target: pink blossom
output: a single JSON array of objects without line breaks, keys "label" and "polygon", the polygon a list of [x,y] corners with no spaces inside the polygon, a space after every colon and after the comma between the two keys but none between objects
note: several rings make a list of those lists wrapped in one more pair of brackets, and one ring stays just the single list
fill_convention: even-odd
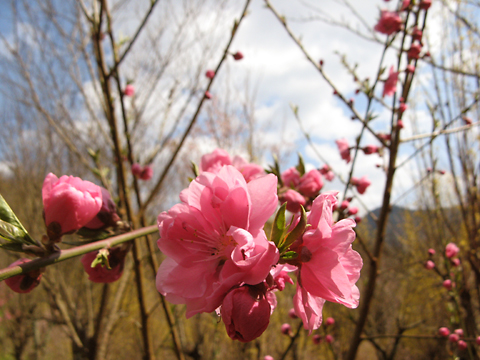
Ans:
[{"label": "pink blossom", "polygon": [[320,173],[325,176],[325,177],[328,181],[332,181],[334,179],[335,175],[328,165],[326,164],[321,168],[319,169]]},{"label": "pink blossom", "polygon": [[296,191],[292,189],[288,189],[288,190],[281,195],[280,194],[280,199],[279,199],[282,204],[286,202],[287,204],[287,210],[293,213],[297,213],[301,210],[301,206],[304,206],[306,203],[305,197]]},{"label": "pink blossom", "polygon": [[270,305],[264,294],[255,287],[247,286],[242,286],[229,292],[223,300],[221,310],[221,315],[229,337],[234,340],[238,340],[242,342],[248,342],[257,338],[265,331],[268,326],[270,318]]},{"label": "pink blossom", "polygon": [[146,164],[142,170],[141,174],[139,175],[139,179],[146,181],[151,179],[153,175],[153,170],[151,166],[147,165]]},{"label": "pink blossom", "polygon": [[127,96],[131,97],[134,96],[135,92],[135,89],[133,85],[130,84],[126,85],[126,86],[124,90],[124,95]]},{"label": "pink blossom", "polygon": [[88,229],[100,229],[108,227],[113,226],[121,219],[116,212],[116,206],[109,193],[107,189],[100,187],[101,191],[102,199],[102,205],[99,211],[93,219],[88,223],[84,227]]},{"label": "pink blossom", "polygon": [[238,61],[239,60],[243,59],[244,56],[243,55],[241,52],[237,51],[237,52],[233,54],[233,58]]},{"label": "pink blossom", "polygon": [[418,59],[422,49],[422,45],[417,42],[416,42],[412,44],[410,48],[407,52],[408,59]]},{"label": "pink blossom", "polygon": [[456,258],[451,258],[450,261],[452,265],[452,266],[457,267],[460,265],[460,259]]},{"label": "pink blossom", "polygon": [[366,175],[359,179],[355,177],[352,177],[351,180],[351,184],[355,186],[356,186],[357,191],[361,194],[364,194],[366,190],[371,184]]},{"label": "pink blossom", "polygon": [[340,205],[340,209],[343,210],[347,209],[349,205],[349,201],[347,200],[343,200]]},{"label": "pink blossom", "polygon": [[436,251],[432,248],[431,247],[428,251],[428,254],[431,256],[435,255]]},{"label": "pink blossom", "polygon": [[287,323],[285,323],[281,325],[281,333],[285,335],[290,335],[291,333],[291,325]]},{"label": "pink blossom", "polygon": [[381,10],[381,15],[379,20],[377,24],[375,25],[374,30],[375,30],[383,34],[390,35],[397,32],[401,30],[403,26],[403,22],[399,15],[395,12],[391,12],[387,10]]},{"label": "pink blossom", "polygon": [[171,303],[187,305],[187,318],[201,312],[211,312],[221,305],[224,297],[231,288],[242,283],[254,285],[264,281],[272,266],[277,263],[279,256],[276,246],[267,240],[263,227],[265,223],[275,210],[277,205],[277,178],[271,174],[252,180],[247,184],[241,173],[232,166],[222,166],[218,173],[204,172],[190,183],[189,187],[181,192],[180,197],[182,203],[174,206],[167,212],[161,213],[158,218],[160,237],[157,243],[160,249],[167,257],[160,266],[157,275],[157,288]]},{"label": "pink blossom", "polygon": [[379,148],[378,146],[372,145],[368,145],[363,148],[364,154],[368,155],[373,154],[378,152]]},{"label": "pink blossom", "polygon": [[432,3],[432,0],[421,0],[419,6],[420,9],[427,10],[429,9]]},{"label": "pink blossom", "polygon": [[358,207],[352,206],[354,207],[350,207],[348,210],[348,215],[356,215],[358,212]]},{"label": "pink blossom", "polygon": [[406,104],[402,102],[402,103],[399,104],[399,108],[398,109],[399,113],[402,113],[406,111],[407,107],[407,105]]},{"label": "pink blossom", "polygon": [[348,142],[345,138],[336,140],[337,145],[342,159],[346,161],[348,164],[351,160],[350,152],[350,148]]},{"label": "pink blossom", "polygon": [[215,75],[215,72],[212,70],[207,70],[205,74],[206,77],[210,79],[213,79]]},{"label": "pink blossom", "polygon": [[410,5],[410,0],[403,0],[402,6],[400,10],[403,11],[405,11]]},{"label": "pink blossom", "polygon": [[394,70],[394,66],[391,66],[390,70],[389,71],[389,75],[387,79],[384,83],[384,87],[382,97],[388,96],[392,96],[395,93],[398,80],[399,72],[395,72]]},{"label": "pink blossom", "polygon": [[207,172],[218,173],[223,166],[228,165],[232,165],[231,159],[227,151],[217,148],[212,153],[206,154],[202,156],[201,161],[200,168],[201,172]]},{"label": "pink blossom", "polygon": [[464,332],[463,329],[459,328],[460,329],[455,329],[454,332],[456,334],[461,338],[464,336]]},{"label": "pink blossom", "polygon": [[352,249],[351,244],[355,238],[355,233],[352,228],[356,225],[352,219],[344,219],[334,224],[332,216],[332,208],[337,202],[334,192],[327,192],[320,195],[313,201],[312,209],[307,215],[307,222],[310,226],[306,230],[301,239],[292,249],[298,253],[299,269],[298,275],[297,290],[294,300],[295,311],[303,321],[305,328],[311,331],[319,327],[322,320],[321,311],[325,300],[342,304],[350,308],[357,308],[359,300],[359,290],[355,284],[359,277],[363,263],[359,254]]},{"label": "pink blossom", "polygon": [[235,156],[232,162],[232,164],[235,168],[241,172],[245,179],[247,183],[254,179],[266,174],[263,168],[256,164],[252,163],[248,163],[246,160],[239,156]]},{"label": "pink blossom", "polygon": [[445,279],[443,283],[443,287],[448,290],[452,290],[454,287],[455,283],[450,280],[451,279]]},{"label": "pink blossom", "polygon": [[431,260],[429,260],[425,262],[424,266],[427,270],[431,270],[435,268],[435,263]]},{"label": "pink blossom", "polygon": [[98,283],[109,283],[113,282],[117,280],[122,276],[124,267],[124,262],[126,254],[126,251],[119,248],[112,248],[108,256],[110,268],[109,270],[107,266],[103,266],[99,264],[92,268],[91,265],[95,259],[99,251],[95,251],[85,254],[81,259],[81,261],[85,271],[88,275],[88,279],[93,282]]},{"label": "pink blossom", "polygon": [[141,165],[137,163],[133,163],[131,167],[132,176],[133,174],[135,177],[139,177],[141,174],[143,169]]},{"label": "pink blossom", "polygon": [[323,186],[322,176],[318,170],[314,169],[301,176],[297,189],[300,193],[308,197],[312,197],[316,196]]},{"label": "pink blossom", "polygon": [[463,340],[459,340],[457,343],[457,345],[458,349],[462,351],[467,349],[468,347],[467,343]]},{"label": "pink blossom", "polygon": [[272,356],[268,355],[266,355],[263,360],[274,360],[274,358]]},{"label": "pink blossom", "polygon": [[412,38],[415,42],[415,40],[421,41],[422,35],[423,35],[422,30],[421,30],[417,28],[419,27],[415,26],[412,31]]},{"label": "pink blossom", "polygon": [[455,343],[459,341],[459,336],[456,334],[453,333],[448,336],[448,340],[453,343]]},{"label": "pink blossom", "polygon": [[334,339],[332,335],[329,334],[325,336],[325,342],[330,344],[333,343]]},{"label": "pink blossom", "polygon": [[295,309],[293,308],[291,308],[288,313],[288,316],[293,319],[297,319],[298,317],[295,312]]},{"label": "pink blossom", "polygon": [[322,339],[321,335],[317,334],[316,334],[312,336],[312,340],[315,345],[317,345],[321,343]]},{"label": "pink blossom", "polygon": [[[5,279],[6,285],[13,291],[17,293],[28,293],[38,286],[43,275],[40,270],[34,270],[24,274],[18,275]],[[12,267],[30,262],[31,260],[27,258],[21,258],[9,265],[8,268]]]},{"label": "pink blossom", "polygon": [[85,181],[77,177],[63,175],[59,178],[50,172],[45,178],[42,189],[42,193],[44,212],[44,217],[48,235],[53,240],[59,239],[62,235],[79,229],[91,221],[100,210],[102,206],[102,196],[100,187],[88,181]]},{"label": "pink blossom", "polygon": [[329,316],[326,320],[325,324],[328,326],[334,325],[335,323],[335,322],[334,318],[330,317]]},{"label": "pink blossom", "polygon": [[296,168],[295,167],[291,167],[283,172],[281,175],[281,178],[284,185],[285,186],[293,188],[296,188],[300,182],[300,174]]},{"label": "pink blossom", "polygon": [[208,91],[206,91],[204,95],[206,99],[211,99],[212,97],[211,93]]},{"label": "pink blossom", "polygon": [[400,119],[397,121],[397,126],[399,129],[403,129],[404,127],[403,121]]},{"label": "pink blossom", "polygon": [[446,337],[450,334],[450,330],[446,327],[442,327],[440,328],[439,328],[438,332],[440,336],[445,337]]},{"label": "pink blossom", "polygon": [[415,70],[415,66],[413,64],[409,64],[408,66],[407,64],[406,71],[406,72],[413,73]]},{"label": "pink blossom", "polygon": [[456,256],[459,252],[460,250],[456,244],[454,243],[448,243],[446,246],[445,250],[445,254],[447,258],[451,258]]}]

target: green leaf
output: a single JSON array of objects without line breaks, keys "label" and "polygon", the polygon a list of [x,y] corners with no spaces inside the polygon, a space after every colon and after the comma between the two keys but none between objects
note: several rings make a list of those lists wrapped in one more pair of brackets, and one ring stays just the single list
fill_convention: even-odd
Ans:
[{"label": "green leaf", "polygon": [[91,264],[91,267],[94,268],[98,265],[100,264],[102,267],[106,266],[108,270],[111,270],[111,267],[110,267],[108,258],[109,254],[109,250],[107,249],[100,249],[96,257]]},{"label": "green leaf", "polygon": [[281,253],[289,248],[291,244],[301,237],[304,232],[307,225],[307,218],[305,210],[302,205],[301,208],[301,212],[299,221],[293,230],[289,232],[285,238],[285,240],[280,244],[279,249],[280,253]]},{"label": "green leaf", "polygon": [[34,245],[38,245],[30,236],[24,227],[18,219],[3,197],[0,194],[0,220],[2,221],[0,226],[2,229],[3,238],[5,239],[5,233],[8,233],[6,240]]},{"label": "green leaf", "polygon": [[285,219],[286,203],[284,203],[277,212],[273,223],[270,237],[270,241],[274,242],[277,247],[279,247],[280,241],[282,240],[285,228]]},{"label": "green leaf", "polygon": [[191,164],[191,168],[195,176],[195,178],[198,177],[200,172],[198,167],[196,163],[192,161]]},{"label": "green leaf", "polygon": [[0,248],[6,250],[18,252],[24,252],[23,245],[22,243],[14,242],[10,242],[6,243],[0,244]]},{"label": "green leaf", "polygon": [[305,173],[305,166],[303,158],[300,153],[298,155],[299,159],[298,166],[297,164],[296,168],[300,174],[300,176],[303,176]]},{"label": "green leaf", "polygon": [[289,251],[287,252],[281,256],[281,259],[285,260],[289,260],[294,259],[298,257],[298,253],[297,253],[294,251]]}]

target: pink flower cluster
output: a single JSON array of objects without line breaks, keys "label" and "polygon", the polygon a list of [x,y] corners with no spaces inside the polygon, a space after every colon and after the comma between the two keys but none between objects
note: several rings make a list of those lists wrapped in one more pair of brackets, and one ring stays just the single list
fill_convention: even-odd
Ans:
[{"label": "pink flower cluster", "polygon": [[[228,334],[232,339],[247,342],[259,337],[268,326],[270,317],[276,306],[275,292],[284,290],[286,283],[293,283],[287,272],[297,271],[297,290],[294,300],[295,311],[310,331],[319,327],[322,320],[322,307],[326,300],[340,303],[352,309],[358,305],[359,293],[355,283],[359,278],[362,260],[359,254],[352,250],[351,243],[355,240],[354,220],[348,219],[333,223],[332,210],[337,201],[334,193],[322,193],[313,201],[311,211],[302,217],[297,215],[293,227],[303,224],[302,230],[284,247],[268,239],[263,228],[267,221],[278,208],[277,177],[273,174],[256,173],[253,177],[245,176],[223,150],[218,149],[202,158],[201,173],[180,195],[181,202],[157,217],[160,236],[157,245],[166,256],[157,273],[156,283],[158,291],[174,304],[186,304],[187,318],[202,312],[217,311],[222,317]],[[317,175],[308,175],[302,180],[293,175],[292,184],[311,194],[319,191]],[[291,171],[281,178],[288,184],[288,175]],[[294,251],[298,256],[294,257],[286,256]]]},{"label": "pink flower cluster", "polygon": [[131,167],[131,171],[133,175],[141,180],[147,181],[150,180],[153,176],[153,170],[151,166],[147,165],[143,166],[143,167],[139,164],[138,163],[134,163]]},{"label": "pink flower cluster", "polygon": [[374,30],[375,30],[383,34],[390,35],[399,31],[403,29],[403,21],[397,12],[391,12],[387,10],[381,10],[381,15],[379,20],[377,24],[375,25]]},{"label": "pink flower cluster", "polygon": [[[300,211],[301,207],[306,205],[308,199],[316,197],[324,185],[322,177],[322,170],[313,169],[303,175],[294,167],[292,167],[281,173],[281,178],[284,185],[284,189],[280,191],[279,197],[281,203],[286,203],[287,210],[297,214]],[[330,176],[334,173],[330,174],[331,170],[322,169]]]},{"label": "pink flower cluster", "polygon": [[[42,189],[44,219],[48,238],[51,243],[60,242],[63,235],[75,232],[80,230],[95,233],[109,227],[114,227],[120,219],[116,212],[116,206],[107,190],[90,182],[76,177],[63,175],[59,178],[50,172],[45,178]],[[42,274],[38,269],[24,274],[15,276],[6,280],[7,285],[15,292],[26,293],[30,291],[39,284]],[[32,261],[28,259],[20,259],[9,266],[20,265]],[[113,261],[123,269],[123,257],[120,261]],[[88,253],[82,260],[85,266],[89,258]],[[121,275],[121,271],[117,271],[118,276],[115,280]],[[95,256],[91,260],[88,265],[94,260]],[[107,274],[111,276],[114,271]]]}]

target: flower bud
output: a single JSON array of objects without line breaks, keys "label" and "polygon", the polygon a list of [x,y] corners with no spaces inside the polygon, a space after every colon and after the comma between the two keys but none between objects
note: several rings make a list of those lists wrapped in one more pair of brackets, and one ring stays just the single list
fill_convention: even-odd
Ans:
[{"label": "flower bud", "polygon": [[425,262],[424,266],[427,270],[431,270],[435,268],[435,263],[433,261],[429,260]]},{"label": "flower bud", "polygon": [[332,335],[329,334],[325,336],[325,341],[330,344],[333,343],[334,339]]},{"label": "flower bud", "polygon": [[415,66],[413,64],[409,64],[408,66],[407,64],[406,71],[406,72],[411,73],[413,73],[415,70]]},{"label": "flower bud", "polygon": [[268,355],[266,355],[263,360],[274,360],[274,358],[272,356]]},{"label": "flower bud", "polygon": [[358,216],[354,218],[354,220],[358,225],[362,220],[362,218]]},{"label": "flower bud", "polygon": [[102,206],[100,210],[97,214],[89,223],[84,226],[84,228],[96,230],[101,229],[108,227],[113,227],[121,219],[116,212],[116,206],[109,193],[107,189],[101,187],[102,202]]},{"label": "flower bud", "polygon": [[[8,287],[13,291],[19,293],[28,293],[32,290],[37,286],[38,286],[42,277],[42,274],[40,270],[35,270],[25,274],[17,275],[6,279],[5,282]],[[12,267],[18,265],[26,263],[32,261],[26,258],[22,258],[9,265],[8,267]]]},{"label": "flower bud", "polygon": [[459,338],[459,336],[457,334],[453,333],[448,336],[448,340],[453,343],[454,343],[458,342]]},{"label": "flower bud", "polygon": [[480,336],[478,336],[475,341],[477,345],[480,345]]},{"label": "flower bud", "polygon": [[208,91],[206,91],[205,94],[205,98],[207,99],[211,99],[212,97],[211,93]]},{"label": "flower bud", "polygon": [[460,329],[455,329],[454,332],[456,334],[461,338],[463,338],[464,334],[464,333],[463,329],[459,328]]},{"label": "flower bud", "polygon": [[431,247],[428,251],[428,254],[431,256],[435,255],[436,251],[432,248]]},{"label": "flower bud", "polygon": [[224,299],[221,308],[221,315],[226,327],[227,333],[231,339],[246,342],[252,341],[261,335],[265,331],[268,326],[270,318],[270,312],[271,308],[265,294],[253,287],[244,285],[229,292]]},{"label": "flower bud", "polygon": [[233,55],[234,60],[238,61],[239,60],[243,59],[244,56],[243,55],[241,52],[238,51],[234,54]]},{"label": "flower bud", "polygon": [[317,345],[321,343],[322,339],[321,335],[317,334],[316,334],[312,336],[312,340],[315,345]]},{"label": "flower bud", "polygon": [[150,180],[152,178],[153,174],[153,170],[151,166],[147,165],[146,164],[142,170],[141,174],[139,175],[139,179],[146,181]]},{"label": "flower bud", "polygon": [[471,125],[473,123],[472,119],[466,116],[463,116],[462,118],[464,122],[468,125]]},{"label": "flower bud", "polygon": [[378,146],[372,145],[368,145],[363,148],[364,154],[368,155],[373,154],[378,152]]},{"label": "flower bud", "polygon": [[462,351],[467,349],[468,347],[467,343],[463,340],[459,340],[457,343],[457,345],[458,349]]},{"label": "flower bud", "polygon": [[314,169],[307,173],[302,176],[299,183],[297,187],[297,191],[304,195],[308,197],[312,197],[318,194],[321,189],[323,185],[322,177],[319,171]]},{"label": "flower bud", "polygon": [[334,318],[330,317],[328,317],[325,322],[326,326],[334,325],[335,323],[335,322]]},{"label": "flower bud", "polygon": [[458,267],[460,264],[460,259],[458,258],[452,258],[451,260],[450,258],[451,265],[454,267]]},{"label": "flower bud", "polygon": [[109,250],[108,261],[110,268],[109,270],[106,265],[97,264],[95,267],[91,266],[93,261],[97,258],[98,251],[94,251],[86,254],[81,258],[81,261],[85,271],[88,275],[89,280],[96,283],[110,283],[119,279],[123,273],[125,257],[127,253],[124,249],[117,247]]},{"label": "flower bud", "polygon": [[51,240],[59,241],[62,235],[79,229],[91,221],[100,210],[102,206],[102,196],[100,187],[92,183],[73,176],[64,176],[57,178],[58,177],[51,173],[45,178],[42,189],[42,193],[45,223],[47,227],[47,234]]},{"label": "flower bud", "polygon": [[206,77],[210,79],[213,79],[215,75],[215,72],[212,70],[207,70],[205,74]]},{"label": "flower bud", "polygon": [[445,250],[445,254],[447,258],[451,258],[456,256],[459,252],[460,251],[456,244],[454,243],[448,243],[446,246]]},{"label": "flower bud", "polygon": [[281,333],[285,335],[290,335],[291,333],[291,325],[287,323],[283,323],[285,324],[282,324],[281,329]]},{"label": "flower bud", "polygon": [[454,286],[455,283],[450,280],[451,279],[445,279],[443,283],[443,287],[448,290],[452,290]]},{"label": "flower bud", "polygon": [[432,4],[432,0],[421,0],[419,6],[419,8],[424,10],[428,10]]},{"label": "flower bud", "polygon": [[349,216],[354,215],[356,215],[358,212],[358,207],[353,207],[355,206],[351,207],[348,210],[348,214]]},{"label": "flower bud", "polygon": [[296,314],[295,309],[293,308],[291,308],[288,313],[288,316],[292,319],[296,319],[299,317]]},{"label": "flower bud", "polygon": [[133,85],[130,84],[126,85],[126,86],[124,90],[124,95],[127,96],[131,97],[134,96],[135,92],[135,89]]},{"label": "flower bud", "polygon": [[447,337],[450,333],[450,330],[446,327],[440,327],[438,331],[439,335],[443,337]]},{"label": "flower bud", "polygon": [[133,163],[131,167],[132,176],[133,174],[135,177],[139,177],[143,169],[141,165],[137,163]]},{"label": "flower bud", "polygon": [[279,196],[279,199],[282,204],[286,202],[287,204],[287,210],[293,213],[297,213],[301,210],[301,206],[305,205],[306,201],[304,197],[299,193],[296,191],[292,189],[288,189],[286,192]]}]

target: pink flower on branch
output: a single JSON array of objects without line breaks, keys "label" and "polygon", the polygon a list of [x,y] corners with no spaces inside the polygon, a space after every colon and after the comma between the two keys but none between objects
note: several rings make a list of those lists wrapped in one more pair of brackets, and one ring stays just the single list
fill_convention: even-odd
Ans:
[{"label": "pink flower on branch", "polygon": [[308,197],[312,197],[317,195],[323,186],[322,176],[318,170],[314,169],[301,176],[297,189],[300,193]]},{"label": "pink flower on branch", "polygon": [[445,250],[445,254],[447,258],[452,258],[456,256],[459,252],[460,251],[458,247],[455,243],[448,243],[446,246]]},{"label": "pink flower on branch", "polygon": [[243,59],[244,55],[241,52],[237,51],[236,53],[232,54],[232,55],[234,59],[235,60],[237,61]]},{"label": "pink flower on branch", "polygon": [[213,79],[215,75],[215,72],[212,70],[207,70],[205,74],[206,77],[210,79]]},{"label": "pink flower on branch", "polygon": [[382,97],[388,96],[392,96],[395,93],[399,74],[399,72],[395,72],[393,67],[392,65],[389,72],[389,76],[387,79],[384,84],[384,87]]},{"label": "pink flower on branch", "polygon": [[336,143],[337,145],[342,159],[346,161],[348,164],[351,160],[350,149],[348,142],[345,138],[340,139],[336,140]]},{"label": "pink flower on branch", "polygon": [[383,34],[390,35],[399,31],[403,29],[403,21],[397,12],[391,12],[387,10],[381,10],[381,15],[379,20],[377,24],[375,25],[374,30],[375,30]]},{"label": "pink flower on branch", "polygon": [[266,329],[269,323],[271,311],[271,307],[265,295],[265,292],[258,288],[264,284],[262,284],[259,286],[242,286],[231,291],[226,295],[222,303],[221,312],[222,319],[224,323],[228,334],[231,339],[243,342],[248,342],[253,340],[260,336]]},{"label": "pink flower on branch", "polygon": [[360,292],[355,284],[359,277],[363,263],[359,254],[351,248],[351,244],[355,238],[355,233],[353,229],[355,222],[351,219],[345,219],[333,224],[332,211],[337,202],[334,192],[327,192],[317,196],[312,205],[312,209],[307,215],[307,229],[300,240],[293,244],[291,249],[298,253],[298,274],[297,291],[294,298],[294,305],[296,313],[302,319],[305,328],[311,331],[319,327],[322,321],[321,311],[325,300],[342,304],[350,308],[358,307]]},{"label": "pink flower on branch", "polygon": [[355,186],[356,186],[357,191],[361,194],[364,194],[366,190],[371,184],[370,179],[369,181],[366,175],[359,179],[355,177],[352,177],[351,180],[351,184]]},{"label": "pink flower on branch", "polygon": [[216,173],[204,172],[192,182],[180,195],[182,203],[159,215],[158,222],[160,237],[157,243],[160,249],[167,257],[159,268],[157,276],[157,288],[171,303],[187,305],[187,318],[201,312],[211,312],[221,305],[223,300],[232,287],[242,284],[253,285],[261,283],[267,276],[272,266],[278,262],[279,254],[275,245],[267,240],[263,227],[265,223],[275,210],[277,205],[277,178],[271,174],[252,180],[247,184],[241,173],[232,166],[226,165]]},{"label": "pink flower on branch", "polygon": [[135,89],[133,85],[130,84],[126,85],[126,86],[124,90],[124,95],[127,96],[131,97],[134,96],[135,92]]},{"label": "pink flower on branch", "polygon": [[[34,289],[39,284],[43,274],[39,270],[35,270],[25,274],[17,275],[9,278],[5,280],[6,285],[13,291],[17,293],[28,293]],[[27,258],[22,258],[9,265],[8,267],[12,267],[14,266],[23,264],[32,261]]]},{"label": "pink flower on branch", "polygon": [[296,191],[292,189],[288,189],[286,192],[281,195],[279,199],[282,204],[286,202],[287,206],[286,205],[287,210],[293,213],[297,213],[301,211],[301,206],[304,206],[306,203],[306,198]]},{"label": "pink flower on branch", "polygon": [[98,264],[94,267],[91,266],[93,261],[97,258],[98,251],[91,252],[84,255],[81,259],[81,261],[85,271],[88,275],[88,279],[93,282],[98,283],[109,283],[113,282],[117,280],[121,277],[123,273],[125,257],[127,253],[126,251],[118,247],[116,248],[110,249],[109,253],[108,258],[110,269],[105,265]]},{"label": "pink flower on branch", "polygon": [[42,193],[44,212],[44,217],[48,235],[53,240],[58,240],[64,234],[75,231],[86,225],[95,217],[102,207],[102,196],[100,187],[88,181],[85,181],[77,177],[63,175],[59,178],[50,172],[45,178],[42,189]]}]

